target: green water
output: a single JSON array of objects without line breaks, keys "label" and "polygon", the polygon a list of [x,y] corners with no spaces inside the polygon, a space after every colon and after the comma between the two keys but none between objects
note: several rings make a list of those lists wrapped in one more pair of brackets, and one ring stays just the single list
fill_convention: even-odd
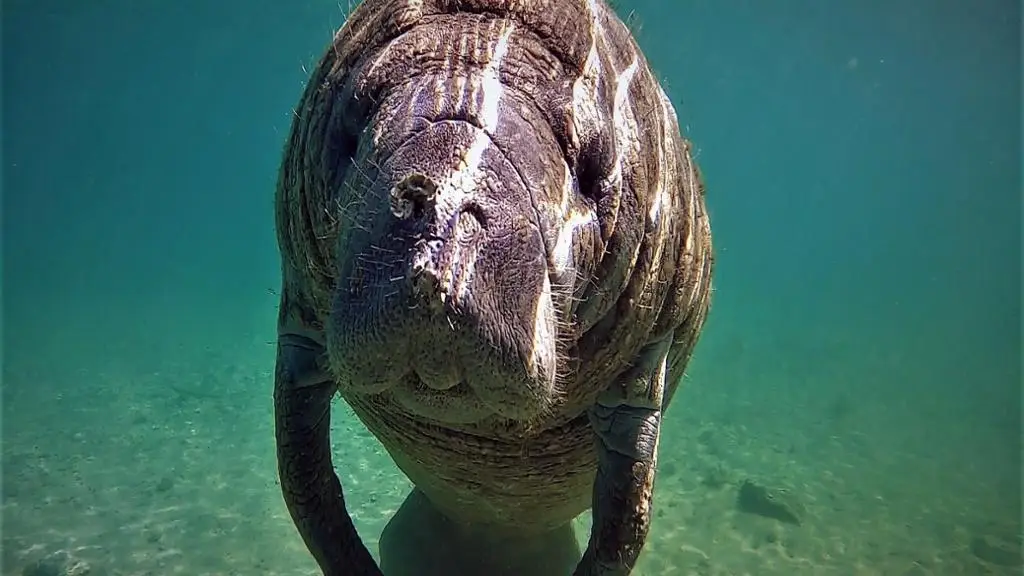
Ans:
[{"label": "green water", "polygon": [[[634,11],[638,40],[666,86],[705,173],[717,255],[716,297],[703,339],[665,423],[652,531],[637,574],[1018,574],[1021,521],[1021,5],[1008,0],[883,2],[876,0],[757,2],[751,0],[621,1],[622,15]],[[3,251],[2,574],[20,575],[41,563],[90,566],[94,574],[315,574],[315,566],[287,515],[276,483],[271,397],[278,270],[271,202],[280,150],[304,81],[344,14],[336,1],[169,2],[14,0],[3,3]],[[358,528],[372,549],[410,486],[344,405],[337,406],[334,427],[339,469]],[[801,513],[798,525],[741,511],[737,503],[747,481],[782,492]]]}]

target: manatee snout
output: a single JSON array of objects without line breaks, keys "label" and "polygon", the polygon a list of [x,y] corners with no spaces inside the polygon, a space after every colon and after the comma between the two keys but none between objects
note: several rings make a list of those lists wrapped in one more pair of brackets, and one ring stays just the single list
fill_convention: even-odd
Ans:
[{"label": "manatee snout", "polygon": [[[373,145],[363,142],[363,156],[354,159],[359,177],[342,188],[362,197],[343,225],[347,230],[338,246],[339,276],[327,339],[331,365],[342,388],[351,393],[390,393],[411,412],[446,422],[491,414],[528,419],[545,412],[554,398],[558,357],[559,297],[549,275],[547,240],[555,236],[536,209],[537,203],[559,196],[563,180],[526,172],[521,161],[514,164],[506,153],[532,154],[536,163],[544,160],[528,147],[535,126],[522,124],[515,150],[501,149],[484,129],[468,121],[439,119],[427,121],[396,114],[375,131],[384,135]],[[562,164],[560,155],[547,161]]]}]

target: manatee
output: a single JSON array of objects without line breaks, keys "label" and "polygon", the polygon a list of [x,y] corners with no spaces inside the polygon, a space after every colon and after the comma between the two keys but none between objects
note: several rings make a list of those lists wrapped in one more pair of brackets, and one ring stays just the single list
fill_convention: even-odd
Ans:
[{"label": "manatee", "polygon": [[[704,326],[710,305],[713,257],[703,181],[689,140],[682,135],[674,108],[625,23],[601,0],[366,0],[353,9],[312,72],[296,110],[283,154],[275,196],[276,228],[282,265],[274,396],[277,456],[282,495],[299,534],[325,575],[518,573],[543,574],[629,574],[649,533],[661,422]],[[380,566],[355,529],[335,466],[344,472],[346,454],[331,454],[331,401],[338,394],[416,487],[380,540]],[[594,523],[585,548],[575,546],[571,520],[591,508]]]}]

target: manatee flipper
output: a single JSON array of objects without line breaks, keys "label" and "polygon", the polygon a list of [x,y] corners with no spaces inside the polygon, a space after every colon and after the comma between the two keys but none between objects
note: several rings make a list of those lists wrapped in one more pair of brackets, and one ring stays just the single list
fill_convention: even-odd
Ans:
[{"label": "manatee flipper", "polygon": [[668,357],[672,341],[670,336],[648,345],[642,350],[635,364],[601,395],[588,414],[597,440],[598,468],[593,487],[593,525],[588,546],[573,576],[605,576],[629,574],[635,564],[645,542],[650,525],[653,488],[667,374]]},{"label": "manatee flipper", "polygon": [[291,321],[286,299],[287,295],[282,299],[274,389],[275,425],[279,476],[284,499],[294,523],[325,576],[382,576],[380,569],[360,538],[346,508],[341,485],[332,465],[330,441],[330,407],[337,386],[320,364],[324,354],[323,340],[311,335],[308,329]]}]

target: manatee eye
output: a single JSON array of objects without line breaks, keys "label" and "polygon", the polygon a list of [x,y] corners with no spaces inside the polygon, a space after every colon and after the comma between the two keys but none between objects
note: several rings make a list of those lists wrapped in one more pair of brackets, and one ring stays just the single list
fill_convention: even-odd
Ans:
[{"label": "manatee eye", "polygon": [[580,195],[596,204],[602,196],[602,182],[607,175],[611,174],[614,163],[613,145],[606,134],[598,133],[582,142],[575,169]]},{"label": "manatee eye", "polygon": [[483,210],[480,205],[473,201],[469,201],[462,210],[464,214],[471,216],[479,223],[481,229],[486,230],[488,226],[488,220]]},{"label": "manatee eye", "polygon": [[337,185],[344,179],[351,164],[359,141],[341,127],[335,127],[329,134],[324,143],[324,148],[322,156],[323,168],[328,172],[330,181]]},{"label": "manatee eye", "polygon": [[596,207],[602,196],[601,184],[602,176],[601,170],[597,163],[592,162],[580,162],[575,172],[576,176],[578,193],[584,198],[586,202]]}]

